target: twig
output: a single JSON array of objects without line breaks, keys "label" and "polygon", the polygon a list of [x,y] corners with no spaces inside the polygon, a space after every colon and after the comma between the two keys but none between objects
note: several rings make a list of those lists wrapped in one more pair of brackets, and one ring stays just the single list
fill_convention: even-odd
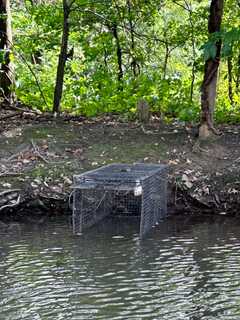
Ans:
[{"label": "twig", "polygon": [[[15,49],[15,45],[8,39],[6,39],[7,41],[11,46],[11,51],[15,52],[25,64],[28,68],[35,80],[35,82],[37,86],[44,103],[48,109],[48,107],[49,107],[44,94],[37,76],[34,71],[30,64],[28,62],[23,53],[22,53],[18,50]],[[0,33],[2,34],[6,34],[6,32],[2,31]]]},{"label": "twig", "polygon": [[[51,195],[52,196],[48,195],[44,195],[43,193],[40,193],[40,197],[47,200],[58,201],[66,200],[66,197],[61,197],[59,196],[58,198]],[[62,193],[56,193],[63,196],[66,194]],[[52,191],[50,188],[48,189],[51,191]]]},{"label": "twig", "polygon": [[[113,25],[112,24],[113,21],[107,17],[92,10],[88,9],[86,9],[82,10],[77,7],[73,9],[75,10],[73,11],[78,11],[84,13],[89,13],[99,18],[103,21],[109,25]],[[165,44],[170,42],[165,40],[154,36],[155,37],[150,37],[146,34],[142,33],[139,33],[134,30],[134,35],[140,39],[144,38],[148,39]],[[118,24],[118,27],[129,32],[130,30],[131,32],[130,28],[124,25]],[[177,47],[181,45],[177,45],[176,47]]]},{"label": "twig", "polygon": [[0,121],[4,121],[4,120],[12,118],[19,115],[20,117],[22,115],[23,111],[20,113],[18,112],[4,116],[0,118]]},{"label": "twig", "polygon": [[29,113],[40,116],[41,114],[41,112],[29,109],[30,108],[23,108],[19,107],[16,105],[9,105],[9,109],[12,109],[20,111],[23,113],[25,113],[23,112]]},{"label": "twig", "polygon": [[50,162],[44,158],[40,153],[38,147],[34,142],[35,141],[31,140],[31,143],[34,149],[34,151],[39,158],[43,161],[48,164]]},{"label": "twig", "polygon": [[160,132],[155,132],[148,130],[145,129],[143,124],[142,126],[141,124],[141,128],[144,134],[148,134],[151,135],[149,134],[154,135],[158,135],[159,133]]},{"label": "twig", "polygon": [[192,151],[193,153],[197,153],[198,151],[208,153],[208,150],[204,149],[205,148],[200,147],[200,143],[199,140],[197,140],[192,147]]},{"label": "twig", "polygon": [[2,196],[6,196],[4,195],[11,193],[18,192],[21,190],[19,189],[8,189],[10,190],[6,190],[2,192],[0,192],[0,197]]},{"label": "twig", "polygon": [[0,211],[4,210],[2,209],[10,208],[14,207],[20,204],[20,202],[21,198],[20,193],[15,203],[2,206],[1,208],[0,206]]},{"label": "twig", "polygon": [[0,172],[0,177],[15,176],[22,175],[22,173],[6,172],[8,171],[1,173]]},{"label": "twig", "polygon": [[4,159],[1,161],[8,162],[12,160],[22,154],[29,149],[29,146],[20,151],[15,154],[11,155],[9,158],[5,159]]},{"label": "twig", "polygon": [[18,54],[22,60],[28,68],[33,76],[35,80],[37,86],[39,90],[41,96],[47,108],[49,107],[44,94],[41,87],[40,83],[37,76],[34,71],[30,64],[29,64],[27,60],[23,54],[20,53],[22,52],[18,52]]}]

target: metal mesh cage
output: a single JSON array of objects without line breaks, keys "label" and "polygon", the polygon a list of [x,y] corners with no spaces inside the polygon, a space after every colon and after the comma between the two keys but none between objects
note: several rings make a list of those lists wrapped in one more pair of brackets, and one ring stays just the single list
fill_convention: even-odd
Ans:
[{"label": "metal mesh cage", "polygon": [[91,171],[87,172],[83,174],[74,176],[73,209],[73,225],[74,233],[81,233],[86,229],[94,225],[108,215],[112,214],[124,216],[140,216],[140,236],[142,237],[167,214],[167,166],[163,165],[143,164],[125,165],[127,164],[113,164]]}]

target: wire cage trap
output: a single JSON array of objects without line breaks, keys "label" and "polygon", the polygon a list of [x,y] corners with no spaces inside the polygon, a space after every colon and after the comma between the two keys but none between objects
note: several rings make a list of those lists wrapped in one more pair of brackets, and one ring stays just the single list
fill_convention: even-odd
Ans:
[{"label": "wire cage trap", "polygon": [[131,165],[123,164],[112,164],[82,174],[74,176],[73,205],[73,231],[77,234],[96,224],[105,217],[111,214],[126,216],[140,216],[140,237],[142,237],[167,214],[167,165],[143,164],[135,164]]}]

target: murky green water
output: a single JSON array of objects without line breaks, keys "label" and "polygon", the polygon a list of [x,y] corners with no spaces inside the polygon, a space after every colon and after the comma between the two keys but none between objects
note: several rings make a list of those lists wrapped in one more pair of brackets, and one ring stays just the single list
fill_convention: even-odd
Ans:
[{"label": "murky green water", "polygon": [[176,218],[161,224],[143,243],[139,241],[135,222],[127,223],[115,220],[90,231],[86,236],[78,237],[72,235],[70,224],[62,220],[35,222],[12,226],[6,230],[2,228],[0,232],[0,320],[26,319],[57,320],[80,320],[97,319],[126,320],[130,319],[167,320],[227,319],[231,320],[240,319],[240,220],[216,218],[206,219]]}]

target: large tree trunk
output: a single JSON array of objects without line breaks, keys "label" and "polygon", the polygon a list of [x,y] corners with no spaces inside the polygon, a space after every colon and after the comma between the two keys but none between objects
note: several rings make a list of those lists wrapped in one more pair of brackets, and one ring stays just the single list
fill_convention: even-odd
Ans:
[{"label": "large tree trunk", "polygon": [[[201,107],[202,111],[201,118],[201,123],[199,133],[199,137],[205,138],[209,136],[211,131],[216,134],[218,133],[213,124],[213,118],[215,106],[216,94],[217,83],[218,77],[218,70],[220,61],[221,49],[222,44],[220,40],[215,43],[216,49],[216,54],[215,58],[209,58],[205,63],[204,73],[204,77],[201,90]],[[211,2],[209,20],[208,26],[209,34],[215,33],[220,31],[223,13],[224,0],[212,0]]]},{"label": "large tree trunk", "polygon": [[2,96],[5,101],[11,104],[13,101],[13,95],[12,86],[14,83],[14,75],[13,66],[11,62],[12,37],[11,20],[10,5],[9,0],[0,0],[0,49],[3,54],[1,61],[0,82],[0,89],[1,91],[0,96]]},{"label": "large tree trunk", "polygon": [[62,96],[64,79],[65,67],[68,55],[68,50],[69,28],[69,23],[70,5],[68,5],[67,0],[63,0],[63,11],[64,15],[63,24],[63,30],[61,48],[59,56],[57,71],[56,81],[54,94],[53,113],[55,114],[59,114],[60,112],[60,105]]}]

